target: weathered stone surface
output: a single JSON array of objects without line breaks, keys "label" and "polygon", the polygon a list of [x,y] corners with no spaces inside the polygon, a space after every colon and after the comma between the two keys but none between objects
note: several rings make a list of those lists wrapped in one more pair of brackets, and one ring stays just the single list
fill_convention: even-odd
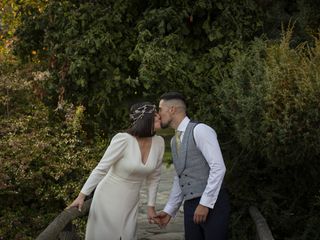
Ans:
[{"label": "weathered stone surface", "polygon": [[[157,225],[153,224],[149,224],[147,220],[146,210],[147,194],[147,189],[145,185],[141,193],[141,201],[138,220],[138,240],[180,240],[184,239],[183,214],[181,210],[177,215],[168,225],[165,229],[160,229]],[[172,166],[167,169],[164,165],[162,169],[161,179],[158,191],[157,198],[157,205],[156,207],[157,211],[162,210],[168,198],[171,189],[174,172],[174,170]]]}]

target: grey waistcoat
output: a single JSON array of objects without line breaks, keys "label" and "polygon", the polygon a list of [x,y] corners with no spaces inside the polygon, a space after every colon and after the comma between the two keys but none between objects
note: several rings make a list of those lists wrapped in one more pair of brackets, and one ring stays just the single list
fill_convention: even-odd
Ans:
[{"label": "grey waistcoat", "polygon": [[193,130],[197,123],[189,122],[185,131],[181,145],[179,155],[177,152],[175,138],[174,136],[171,140],[171,145],[173,161],[174,166],[176,171],[179,178],[179,182],[181,190],[185,200],[192,199],[201,196],[207,184],[210,169],[206,160],[196,145],[193,134]]}]

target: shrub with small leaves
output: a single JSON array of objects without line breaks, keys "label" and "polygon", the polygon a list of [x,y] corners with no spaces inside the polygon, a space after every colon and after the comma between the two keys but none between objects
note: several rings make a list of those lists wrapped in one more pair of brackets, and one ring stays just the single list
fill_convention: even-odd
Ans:
[{"label": "shrub with small leaves", "polygon": [[[320,171],[319,163],[320,155],[320,101],[320,39],[315,37],[313,46],[306,43],[293,48],[290,47],[292,30],[290,27],[283,35],[282,40],[276,43],[259,39],[253,42],[249,49],[237,53],[230,67],[230,78],[226,79],[216,91],[216,95],[220,97],[222,118],[228,120],[230,137],[233,140],[228,147],[238,151],[233,152],[234,161],[229,177],[232,191],[241,209],[244,201],[248,204],[257,204],[263,212],[268,220],[276,238],[282,239],[286,236],[292,239],[319,239],[318,227],[320,222],[319,213],[319,207],[316,207],[316,196],[318,196],[320,183],[318,175]],[[236,148],[234,142],[238,143]]]},{"label": "shrub with small leaves", "polygon": [[1,92],[7,93],[7,101],[2,103],[1,108],[5,111],[0,121],[0,184],[0,202],[1,206],[0,215],[0,236],[6,239],[33,239],[39,232],[43,230],[46,226],[77,195],[83,182],[100,158],[107,144],[107,140],[97,139],[88,140],[82,128],[85,118],[83,106],[75,106],[66,103],[64,109],[56,110],[66,117],[64,121],[49,121],[50,111],[33,93],[33,88],[38,80],[39,73],[31,72],[27,69],[11,65],[11,71],[1,76]]}]

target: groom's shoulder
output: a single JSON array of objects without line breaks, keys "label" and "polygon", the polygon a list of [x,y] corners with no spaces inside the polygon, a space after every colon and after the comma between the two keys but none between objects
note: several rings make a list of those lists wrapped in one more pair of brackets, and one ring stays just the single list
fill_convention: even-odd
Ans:
[{"label": "groom's shoulder", "polygon": [[191,127],[193,127],[193,131],[195,131],[195,129],[197,129],[196,131],[214,131],[214,128],[210,125],[201,121],[195,120],[190,120],[190,122],[193,126]]}]

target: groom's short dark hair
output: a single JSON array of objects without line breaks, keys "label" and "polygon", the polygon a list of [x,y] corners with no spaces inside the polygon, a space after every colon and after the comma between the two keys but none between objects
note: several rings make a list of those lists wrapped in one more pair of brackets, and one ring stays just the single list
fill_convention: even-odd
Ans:
[{"label": "groom's short dark hair", "polygon": [[160,96],[160,100],[179,100],[183,101],[184,104],[187,105],[186,102],[185,98],[181,93],[173,91],[172,91],[164,93]]}]

